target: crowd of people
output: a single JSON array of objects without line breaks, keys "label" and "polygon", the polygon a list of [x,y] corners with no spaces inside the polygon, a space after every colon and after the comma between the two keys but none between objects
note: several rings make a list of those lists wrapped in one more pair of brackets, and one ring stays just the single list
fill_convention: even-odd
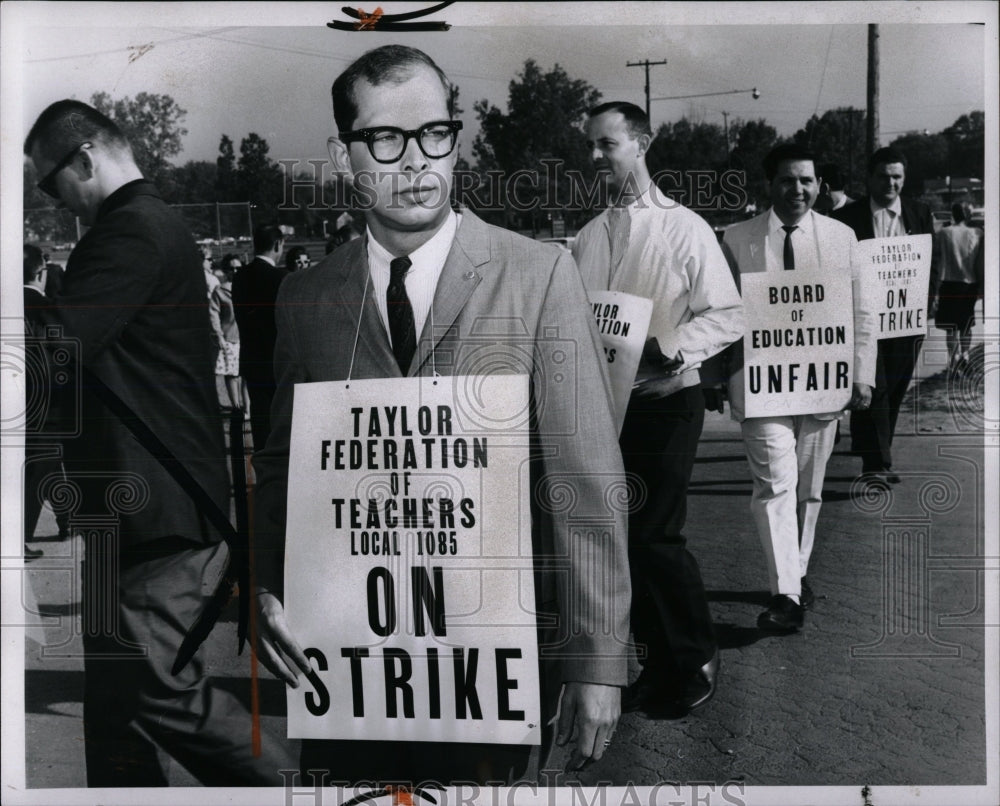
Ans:
[{"label": "crowd of people", "polygon": [[[251,753],[242,704],[209,683],[201,650],[178,676],[169,672],[187,630],[198,615],[205,569],[220,550],[221,539],[164,457],[173,458],[226,513],[230,491],[214,376],[223,377],[229,406],[249,413],[254,445],[255,604],[259,659],[294,688],[315,673],[284,611],[284,567],[294,385],[348,379],[447,377],[489,348],[500,358],[530,343],[532,501],[544,501],[556,479],[574,485],[575,519],[603,524],[600,531],[575,528],[559,507],[533,507],[543,746],[568,745],[574,770],[603,757],[622,712],[641,710],[654,717],[684,715],[709,703],[719,684],[720,655],[699,566],[684,537],[687,494],[705,415],[724,396],[741,432],[754,489],[749,505],[763,551],[758,561],[772,597],[757,626],[778,635],[802,630],[815,597],[807,569],[818,530],[826,465],[846,413],[866,484],[900,483],[891,450],[897,415],[920,349],[921,336],[879,339],[857,254],[859,240],[933,232],[927,207],[902,196],[907,159],[893,148],[875,151],[868,166],[869,196],[848,202],[840,179],[805,147],[778,145],[763,160],[772,207],[718,237],[701,217],[660,193],[644,160],[653,136],[645,111],[629,102],[609,102],[590,110],[584,127],[595,167],[611,189],[612,204],[579,231],[571,254],[483,222],[471,210],[423,203],[427,197],[449,199],[458,130],[448,78],[426,53],[392,44],[360,56],[332,84],[335,130],[329,146],[334,169],[348,184],[366,176],[365,237],[338,231],[336,247],[315,267],[303,247],[287,249],[280,226],[258,226],[251,263],[229,253],[216,265],[136,168],[129,146],[112,120],[79,101],[56,101],[34,123],[24,145],[45,190],[91,227],[72,251],[59,292],[44,299],[44,263],[36,248],[25,246],[25,322],[39,332],[51,327],[78,340],[82,400],[78,433],[60,451],[66,473],[81,484],[83,512],[108,507],[107,484],[125,478],[142,504],[121,509],[112,541],[84,534],[89,567],[118,564],[119,577],[84,574],[86,776],[90,786],[148,786],[166,782],[156,749],[165,750],[207,785],[281,785],[280,770],[324,771],[332,781],[513,781],[526,771],[530,746],[429,741],[304,739],[297,763],[278,738],[265,736],[263,754]],[[850,290],[853,329],[848,403],[833,412],[749,417],[744,396],[746,310],[740,288],[751,274],[789,271],[839,276]],[[972,307],[983,286],[982,240],[959,207],[955,225],[936,244],[927,305],[948,328],[956,364],[968,360]],[[617,291],[653,300],[648,333],[620,434],[589,292]],[[576,346],[575,365],[558,364],[544,345],[554,334]],[[627,507],[607,493],[629,479]],[[519,324],[479,336],[482,321]],[[628,661],[634,654],[643,670],[629,685]],[[58,472],[29,454],[29,469]],[[26,540],[38,513],[26,513]]]}]

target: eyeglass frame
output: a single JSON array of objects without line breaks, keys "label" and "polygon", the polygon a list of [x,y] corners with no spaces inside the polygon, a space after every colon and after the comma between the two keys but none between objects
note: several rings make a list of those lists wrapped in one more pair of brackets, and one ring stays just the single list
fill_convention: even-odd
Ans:
[{"label": "eyeglass frame", "polygon": [[86,148],[92,147],[93,143],[89,141],[85,141],[74,148],[69,152],[60,160],[56,164],[40,181],[36,183],[36,187],[52,199],[60,200],[60,195],[55,186],[55,178],[60,172],[70,165],[80,151]]},{"label": "eyeglass frame", "polygon": [[305,261],[305,265],[311,265],[311,258],[306,253],[295,258],[295,263],[298,267],[302,261]]},{"label": "eyeglass frame", "polygon": [[[415,140],[422,154],[429,159],[441,159],[450,155],[454,150],[457,144],[458,132],[463,129],[463,122],[459,120],[440,120],[427,123],[416,129],[406,130],[392,126],[384,126],[370,127],[344,132],[339,132],[338,137],[343,143],[364,142],[367,146],[371,156],[377,163],[388,164],[398,161],[405,153],[411,139]],[[431,155],[426,152],[420,138],[421,133],[433,127],[445,126],[449,131],[451,136],[451,146],[448,151],[440,155]],[[403,135],[403,143],[398,155],[389,159],[380,158],[375,155],[374,150],[373,137],[379,132],[391,132]]]}]

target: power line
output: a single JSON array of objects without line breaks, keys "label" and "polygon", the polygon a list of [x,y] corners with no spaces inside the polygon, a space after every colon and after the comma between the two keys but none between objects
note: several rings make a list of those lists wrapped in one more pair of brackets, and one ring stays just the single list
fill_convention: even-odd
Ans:
[{"label": "power line", "polygon": [[638,67],[640,66],[645,68],[645,110],[647,119],[650,119],[650,90],[649,67],[657,65],[667,65],[667,60],[655,62],[650,62],[648,59],[641,62],[627,62],[627,67]]}]

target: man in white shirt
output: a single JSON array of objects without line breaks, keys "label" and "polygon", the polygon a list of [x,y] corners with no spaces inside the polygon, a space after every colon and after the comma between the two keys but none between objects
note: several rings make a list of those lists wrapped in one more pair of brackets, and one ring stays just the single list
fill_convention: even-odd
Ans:
[{"label": "man in white shirt", "polygon": [[632,631],[640,650],[641,677],[627,690],[624,709],[674,716],[706,703],[715,691],[719,652],[697,561],[687,549],[682,532],[686,515],[686,495],[706,411],[698,369],[701,363],[742,336],[744,325],[742,304],[713,230],[701,217],[662,194],[652,180],[644,157],[653,138],[645,112],[632,103],[610,102],[590,110],[586,133],[599,175],[607,178],[613,205],[587,224],[575,238],[573,252],[588,291],[621,291],[654,301],[647,341],[620,438],[626,472],[641,484],[633,492],[629,517],[629,555],[633,586]]},{"label": "man in white shirt", "polygon": [[[815,599],[806,577],[821,504],[826,465],[833,449],[837,422],[843,412],[746,418],[742,342],[730,357],[729,395],[733,420],[740,422],[753,483],[751,507],[766,559],[772,596],[768,607],[758,618],[758,627],[776,633],[791,633],[803,626],[805,611]],[[854,316],[853,392],[848,408],[865,409],[870,403],[875,374],[875,319],[864,296],[855,255],[857,241],[849,227],[811,211],[819,189],[813,154],[799,145],[789,144],[776,147],[764,158],[764,172],[770,184],[771,210],[727,229],[722,247],[736,276],[753,272],[782,272],[789,270],[818,269],[825,273],[844,272],[851,276]]]},{"label": "man in white shirt", "polygon": [[[627,617],[629,597],[624,511],[615,511],[608,494],[625,483],[598,334],[579,276],[568,253],[486,224],[467,209],[457,213],[449,205],[460,121],[454,120],[452,87],[439,67],[422,51],[392,44],[363,54],[336,79],[332,90],[337,136],[329,138],[332,165],[354,189],[367,224],[366,237],[345,243],[308,271],[290,274],[277,299],[276,390],[271,439],[254,461],[258,472],[255,531],[262,662],[293,688],[312,668],[286,622],[283,605],[283,569],[290,432],[294,384],[328,380],[526,373],[530,377],[532,456],[524,480],[531,489],[536,592],[534,605],[540,622],[552,621],[540,634],[543,743],[559,702],[556,743],[574,743],[568,766],[577,768],[604,755],[620,714],[620,691],[627,679]],[[400,741],[302,741],[301,770],[325,770],[330,781],[387,783],[507,781],[524,773],[530,748],[519,745]],[[573,507],[557,506],[548,484],[571,486]],[[572,528],[577,518],[602,522],[601,530]],[[553,339],[574,347],[575,355],[545,347]]]}]

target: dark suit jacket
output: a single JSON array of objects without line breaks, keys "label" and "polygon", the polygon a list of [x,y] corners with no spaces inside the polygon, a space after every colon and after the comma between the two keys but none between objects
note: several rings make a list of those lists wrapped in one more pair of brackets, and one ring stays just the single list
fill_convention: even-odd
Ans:
[{"label": "dark suit jacket", "polygon": [[[102,203],[95,225],[85,234],[69,257],[62,292],[45,316],[48,323],[62,325],[65,336],[77,345],[83,365],[110,387],[161,440],[225,512],[229,501],[223,432],[214,382],[214,355],[200,251],[180,217],[164,203],[151,183],[140,180],[123,185]],[[189,497],[86,384],[81,387],[80,436],[66,442],[66,470],[83,492],[79,512],[104,517],[117,516],[123,547],[169,537],[208,544],[220,539]]]},{"label": "dark suit jacket", "polygon": [[[479,372],[528,374],[536,420],[532,431],[533,459],[531,470],[537,599],[544,609],[560,613],[558,633],[567,641],[556,650],[562,662],[562,680],[624,685],[627,681],[626,654],[630,592],[626,546],[626,507],[614,505],[624,473],[600,340],[580,276],[569,254],[489,225],[465,210],[438,282],[432,306],[408,375],[445,376]],[[401,377],[373,296],[367,257],[367,238],[346,243],[308,271],[291,274],[282,285],[276,310],[278,333],[275,362],[278,386],[272,410],[272,431],[266,447],[253,458],[257,471],[256,512],[257,580],[275,593],[281,589],[291,412],[294,384],[345,379]],[[555,505],[556,490],[571,487],[572,506]],[[601,523],[597,530],[575,528],[572,523]]]},{"label": "dark suit jacket", "polygon": [[[875,238],[870,205],[870,197],[866,196],[830,213],[831,217],[851,227],[859,241]],[[904,232],[908,235],[934,234],[933,218],[929,207],[924,203],[900,196]],[[940,283],[940,269],[936,260],[932,259],[928,299],[930,305],[936,297]]]},{"label": "dark suit jacket", "polygon": [[289,272],[256,257],[246,266],[238,270],[232,284],[232,299],[240,336],[240,374],[247,380],[260,383],[274,383],[274,376],[272,364],[276,335],[274,307],[280,285]]}]

